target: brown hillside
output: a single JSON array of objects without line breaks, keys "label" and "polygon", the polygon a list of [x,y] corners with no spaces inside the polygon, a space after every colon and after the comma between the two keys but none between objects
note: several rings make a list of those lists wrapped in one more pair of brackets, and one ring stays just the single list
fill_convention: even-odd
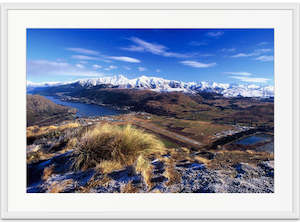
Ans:
[{"label": "brown hillside", "polygon": [[44,97],[39,95],[27,95],[27,126],[44,124],[51,120],[53,123],[53,119],[57,119],[55,120],[58,121],[70,118],[71,114],[75,112],[75,110],[68,107],[63,106],[59,105],[56,104]]}]

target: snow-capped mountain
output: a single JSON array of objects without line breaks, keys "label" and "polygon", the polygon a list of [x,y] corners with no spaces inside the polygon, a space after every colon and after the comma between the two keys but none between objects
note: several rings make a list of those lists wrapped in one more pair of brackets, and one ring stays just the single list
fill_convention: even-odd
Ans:
[{"label": "snow-capped mountain", "polygon": [[149,89],[155,91],[163,92],[167,92],[178,91],[187,93],[204,92],[213,92],[221,94],[226,97],[235,97],[239,96],[246,97],[259,97],[266,98],[274,96],[274,86],[265,86],[263,87],[251,84],[252,85],[242,85],[219,83],[215,82],[211,83],[203,81],[198,83],[194,82],[186,82],[171,80],[167,80],[162,78],[142,76],[138,78],[130,79],[127,78],[122,75],[117,75],[119,76],[105,77],[94,79],[90,79],[80,80],[70,83],[44,83],[34,84],[30,82],[26,84],[29,87],[46,87],[71,84],[78,84],[82,87],[88,88],[93,87],[98,85],[107,84],[115,86],[119,88],[145,89]]}]

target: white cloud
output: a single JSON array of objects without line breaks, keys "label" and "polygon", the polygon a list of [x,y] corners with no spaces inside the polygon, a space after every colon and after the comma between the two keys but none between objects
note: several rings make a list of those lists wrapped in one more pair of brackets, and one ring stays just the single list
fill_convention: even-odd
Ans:
[{"label": "white cloud", "polygon": [[131,68],[127,66],[122,67],[127,70],[131,70]]},{"label": "white cloud", "polygon": [[252,55],[244,53],[243,53],[240,53],[236,54],[230,57],[235,58],[244,57],[248,57]]},{"label": "white cloud", "polygon": [[92,50],[81,48],[67,48],[67,50],[78,53],[82,54],[93,55],[99,55],[99,52]]},{"label": "white cloud", "polygon": [[141,52],[148,52],[157,55],[159,55],[167,57],[170,57],[183,58],[191,56],[183,53],[170,52],[166,46],[155,43],[152,43],[148,42],[136,37],[133,37],[129,39],[137,45],[132,45],[128,47],[122,48],[123,50]]},{"label": "white cloud", "polygon": [[85,60],[98,61],[111,62],[111,61],[107,59],[110,59],[120,61],[132,63],[140,63],[140,60],[131,57],[123,56],[106,56],[102,55],[101,57],[96,56],[78,55],[72,55],[73,60],[74,59]]},{"label": "white cloud", "polygon": [[253,73],[245,72],[226,72],[224,73],[232,75],[245,76],[251,76],[252,74]]},{"label": "white cloud", "polygon": [[82,55],[72,55],[72,58],[82,60],[99,60],[99,58],[97,57]]},{"label": "white cloud", "polygon": [[71,58],[80,60],[95,61],[103,61],[108,63],[112,61],[103,58],[94,56],[80,55],[72,55]]},{"label": "white cloud", "polygon": [[92,66],[94,69],[99,69],[103,67],[97,64],[95,64]]},{"label": "white cloud", "polygon": [[57,73],[61,73],[65,70],[67,69],[68,71],[72,66],[68,63],[64,62],[60,62],[45,60],[30,60],[27,64],[27,74],[32,75],[50,74]]},{"label": "white cloud", "polygon": [[74,65],[64,62],[51,61],[47,60],[30,60],[27,64],[27,73],[29,76],[38,75],[53,75],[68,76],[72,76],[93,77],[97,77],[104,76],[102,75],[104,74],[93,71],[86,69],[85,68],[82,64],[78,64]]},{"label": "white cloud", "polygon": [[162,71],[160,69],[156,69],[156,72],[159,73]]},{"label": "white cloud", "polygon": [[273,49],[264,48],[262,49],[256,49],[255,52],[258,53],[262,53],[271,52],[272,50]]},{"label": "white cloud", "polygon": [[110,70],[117,69],[117,66],[111,65],[108,67],[104,69],[108,71]]},{"label": "white cloud", "polygon": [[274,59],[274,57],[272,56],[260,56],[254,59],[256,60],[266,62],[275,60]]},{"label": "white cloud", "polygon": [[252,77],[240,76],[230,76],[230,78],[233,78],[244,82],[257,83],[265,83],[269,81],[271,79],[265,78]]},{"label": "white cloud", "polygon": [[220,50],[223,52],[232,52],[236,51],[236,48],[224,48]]},{"label": "white cloud", "polygon": [[85,67],[85,66],[81,64],[77,64],[75,65],[76,67],[81,69]]},{"label": "white cloud", "polygon": [[127,62],[132,63],[140,63],[140,60],[130,57],[122,56],[108,56],[107,58],[119,61]]},{"label": "white cloud", "polygon": [[269,44],[269,42],[261,42],[256,45],[261,46]]},{"label": "white cloud", "polygon": [[46,66],[59,67],[66,67],[70,65],[69,63],[64,62],[60,62],[45,60],[33,60],[32,59],[31,64],[40,65],[44,65],[46,68]]},{"label": "white cloud", "polygon": [[210,32],[207,32],[206,34],[207,36],[217,38],[223,35],[225,33],[221,31],[213,32],[214,31]]},{"label": "white cloud", "polygon": [[144,67],[138,67],[138,70],[142,72],[142,71],[146,71],[146,68]]},{"label": "white cloud", "polygon": [[273,50],[271,49],[257,49],[252,52],[250,53],[239,53],[232,56],[230,57],[234,58],[245,57],[258,56],[264,53],[270,52]]},{"label": "white cloud", "polygon": [[205,68],[212,67],[216,65],[216,63],[203,63],[195,61],[187,60],[186,61],[182,61],[179,63],[181,63],[188,66],[196,68]]},{"label": "white cloud", "polygon": [[145,51],[144,47],[140,46],[132,45],[131,46],[122,48],[121,49],[129,51],[140,52],[144,52]]}]

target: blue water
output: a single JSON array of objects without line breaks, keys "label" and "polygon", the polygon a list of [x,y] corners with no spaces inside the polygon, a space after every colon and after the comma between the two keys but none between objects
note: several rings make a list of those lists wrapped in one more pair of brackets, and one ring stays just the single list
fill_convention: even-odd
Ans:
[{"label": "blue water", "polygon": [[88,104],[84,103],[76,102],[63,101],[57,98],[55,98],[51,96],[44,96],[48,99],[57,104],[71,107],[77,109],[76,116],[81,117],[92,117],[99,116],[118,115],[124,113],[124,111],[116,110],[112,108],[96,105],[92,104]]},{"label": "blue water", "polygon": [[252,145],[260,142],[264,142],[270,140],[271,138],[270,136],[262,134],[257,134],[259,135],[253,135],[242,139],[237,141],[236,144],[245,145]]}]

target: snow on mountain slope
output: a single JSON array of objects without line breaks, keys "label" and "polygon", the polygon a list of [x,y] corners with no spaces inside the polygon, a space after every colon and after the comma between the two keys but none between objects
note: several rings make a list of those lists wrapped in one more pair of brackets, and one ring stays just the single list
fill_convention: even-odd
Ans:
[{"label": "snow on mountain slope", "polygon": [[[142,76],[138,78],[132,79],[128,79],[122,75],[118,75],[116,76],[108,77],[104,77],[96,79],[91,79],[79,80],[71,83],[77,83],[84,87],[89,88],[97,85],[104,84],[110,84],[119,88],[127,88],[144,89],[148,89],[161,92],[167,92],[178,91],[187,93],[204,92],[213,92],[221,94],[227,97],[235,97],[239,96],[246,97],[260,97],[265,98],[274,96],[274,86],[267,86],[263,87],[251,84],[252,85],[242,85],[219,83],[214,82],[210,83],[203,81],[198,83],[194,82],[186,82],[171,80],[167,80],[162,78]],[[27,85],[29,87],[41,87],[62,85],[71,84],[70,82],[66,83],[36,83],[28,82]]]}]

